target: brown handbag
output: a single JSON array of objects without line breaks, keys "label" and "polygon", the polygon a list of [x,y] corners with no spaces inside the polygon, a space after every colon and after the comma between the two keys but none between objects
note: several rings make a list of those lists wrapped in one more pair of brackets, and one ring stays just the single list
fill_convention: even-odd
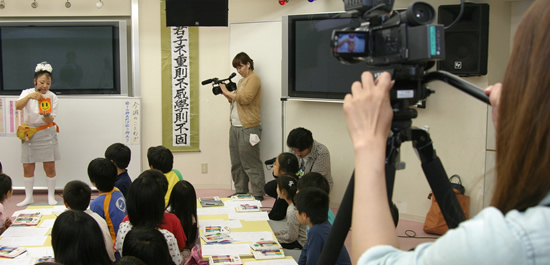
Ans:
[{"label": "brown handbag", "polygon": [[[445,220],[438,204],[435,198],[431,192],[427,198],[432,200],[431,206],[427,214],[423,227],[424,232],[434,234],[442,235],[448,231],[448,226]],[[450,180],[456,176],[459,180],[459,184],[453,184],[453,186],[461,186],[453,189],[456,194],[457,198],[464,213],[466,219],[470,218],[469,217],[470,197],[462,194],[461,189],[464,193],[464,189],[461,183],[459,176],[455,175],[450,178]]]}]

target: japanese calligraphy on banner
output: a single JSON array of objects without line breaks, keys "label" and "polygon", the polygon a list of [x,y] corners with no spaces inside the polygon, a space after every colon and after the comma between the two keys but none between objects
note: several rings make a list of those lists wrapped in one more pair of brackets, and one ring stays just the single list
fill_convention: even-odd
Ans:
[{"label": "japanese calligraphy on banner", "polygon": [[141,108],[139,99],[129,99],[124,101],[123,112],[124,120],[123,131],[123,135],[124,143],[128,145],[136,145],[140,144],[140,124],[141,124],[140,120]]},{"label": "japanese calligraphy on banner", "polygon": [[190,138],[190,82],[189,72],[190,68],[189,51],[189,40],[188,27],[170,27],[171,35],[172,89],[172,140],[173,146],[190,146],[191,141]]},{"label": "japanese calligraphy on banner", "polygon": [[162,145],[174,152],[199,152],[199,101],[198,60],[198,27],[166,27],[166,21],[165,0],[160,1],[161,9],[161,56],[162,78]]}]

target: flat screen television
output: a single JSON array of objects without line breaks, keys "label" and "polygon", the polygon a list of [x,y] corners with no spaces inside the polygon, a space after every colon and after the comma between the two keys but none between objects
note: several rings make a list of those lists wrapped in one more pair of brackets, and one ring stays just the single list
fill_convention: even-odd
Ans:
[{"label": "flat screen television", "polygon": [[332,30],[350,27],[357,27],[361,24],[358,18],[353,18],[347,13],[321,13],[284,16],[282,20],[282,57],[282,96],[288,98],[302,98],[333,101],[344,99],[345,94],[350,93],[351,84],[355,81],[360,80],[361,72],[366,71],[366,65],[362,63],[345,65],[332,56],[330,45]]},{"label": "flat screen television", "polygon": [[45,60],[53,66],[51,91],[59,95],[84,94],[109,94],[128,95],[128,65],[126,20],[114,20],[108,21],[102,20],[52,21],[0,22],[0,95],[19,95],[21,90],[33,87],[33,80],[35,65]]}]

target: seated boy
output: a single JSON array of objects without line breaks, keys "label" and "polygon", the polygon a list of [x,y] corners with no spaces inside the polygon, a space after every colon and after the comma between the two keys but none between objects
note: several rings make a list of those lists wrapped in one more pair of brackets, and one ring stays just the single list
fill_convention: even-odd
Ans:
[{"label": "seated boy", "polygon": [[147,156],[150,168],[160,170],[164,174],[167,179],[168,183],[168,187],[167,191],[165,195],[165,208],[168,204],[172,190],[175,184],[181,180],[183,180],[181,173],[177,170],[173,168],[173,155],[170,150],[163,146],[157,146],[155,147],[151,147],[148,149]]},{"label": "seated boy", "polygon": [[81,181],[75,180],[67,183],[64,188],[63,193],[63,197],[64,203],[68,210],[73,210],[82,211],[93,217],[102,231],[107,252],[111,260],[115,261],[113,242],[106,221],[100,216],[94,212],[89,209],[87,209],[90,203],[91,197],[91,190],[89,186],[85,183]]},{"label": "seated boy", "polygon": [[[297,184],[297,194],[301,190],[309,187],[318,188],[324,191],[328,194],[329,194],[330,188],[329,184],[327,180],[324,176],[319,173],[315,172],[309,172],[300,178]],[[332,226],[335,219],[335,218],[334,214],[331,209],[328,209],[328,221]]]},{"label": "seated boy", "polygon": [[114,185],[117,175],[116,166],[111,162],[104,158],[96,158],[89,163],[88,170],[88,175],[91,182],[100,192],[99,196],[90,203],[90,209],[106,220],[113,242],[115,242],[120,223],[127,214],[125,199],[123,195]]},{"label": "seated boy", "polygon": [[[317,264],[319,258],[331,229],[331,225],[327,219],[327,215],[329,204],[329,199],[326,192],[318,188],[310,188],[303,188],[295,197],[295,206],[297,210],[297,216],[300,223],[310,226],[310,229],[307,236],[307,241],[302,250],[298,263],[300,265],[313,265]],[[336,262],[337,265],[352,264],[348,253],[345,247],[343,245]]]},{"label": "seated boy", "polygon": [[109,160],[114,163],[117,169],[117,177],[115,182],[115,186],[120,190],[125,197],[128,189],[132,181],[131,180],[128,174],[127,168],[130,162],[131,158],[131,151],[129,147],[121,143],[114,143],[107,148],[105,152],[105,158]]}]

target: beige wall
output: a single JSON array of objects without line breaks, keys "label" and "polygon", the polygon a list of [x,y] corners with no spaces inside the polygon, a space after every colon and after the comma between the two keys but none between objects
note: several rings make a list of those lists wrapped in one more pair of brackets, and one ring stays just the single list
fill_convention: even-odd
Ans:
[{"label": "beige wall", "polygon": [[[419,111],[419,117],[414,120],[414,126],[420,127],[429,126],[434,145],[449,175],[460,174],[471,198],[471,212],[476,214],[482,207],[484,199],[484,175],[489,164],[486,155],[487,134],[488,110],[486,105],[449,86],[439,82],[430,83],[430,88],[437,92],[428,98],[427,109]],[[134,154],[132,159],[142,159],[143,169],[147,168],[146,152],[148,147],[161,144],[161,128],[160,6],[159,1],[143,0],[104,0],[104,7],[100,9],[95,8],[95,0],[75,0],[71,9],[63,8],[64,0],[38,1],[40,12],[30,9],[30,1],[8,1],[8,9],[14,4],[14,9],[0,10],[0,17],[71,16],[132,16],[131,3],[138,4],[139,20],[139,84],[142,101],[142,155]],[[212,95],[209,87],[199,87],[199,127],[201,152],[175,153],[175,165],[196,188],[231,188],[228,144],[228,106],[224,99]],[[353,154],[340,103],[287,102],[286,130],[301,126],[311,129],[316,139],[327,145],[331,152],[335,187],[331,194],[332,206],[339,205],[353,168]],[[276,0],[229,0],[229,23],[281,20],[281,15],[337,11],[343,11],[342,0],[320,0],[310,3],[305,0],[291,0],[286,6],[280,6]],[[397,172],[394,197],[403,218],[423,220],[430,204],[426,198],[430,190],[417,158],[408,142],[402,145],[402,160],[407,163],[406,169]],[[476,2],[489,2],[491,6],[489,69],[489,75],[467,79],[481,88],[501,80],[508,52],[511,24],[511,3],[497,0]],[[199,80],[224,76],[231,71],[229,62],[233,56],[230,52],[229,27],[201,27],[199,34]],[[427,1],[435,6],[442,4],[457,4],[457,0]],[[404,7],[411,1],[397,0],[394,8]],[[201,174],[201,163],[208,163],[208,174]],[[274,40],[280,42],[281,36],[274,36]]]}]

